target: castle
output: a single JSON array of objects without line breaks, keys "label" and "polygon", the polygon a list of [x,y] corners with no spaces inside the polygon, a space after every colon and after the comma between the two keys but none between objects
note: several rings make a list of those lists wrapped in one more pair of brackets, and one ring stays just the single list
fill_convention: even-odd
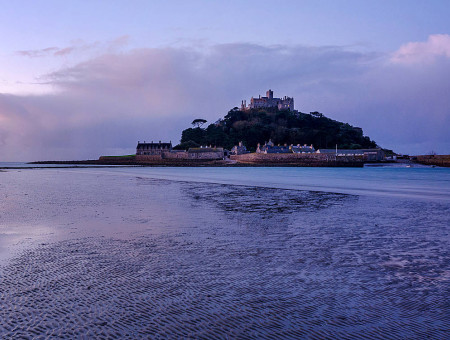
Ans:
[{"label": "castle", "polygon": [[294,99],[290,97],[284,96],[284,98],[273,98],[273,91],[269,89],[266,93],[266,97],[259,96],[259,98],[251,98],[250,103],[247,107],[246,100],[242,100],[241,105],[241,110],[244,111],[249,109],[260,108],[265,108],[276,107],[280,110],[289,110],[294,111]]}]

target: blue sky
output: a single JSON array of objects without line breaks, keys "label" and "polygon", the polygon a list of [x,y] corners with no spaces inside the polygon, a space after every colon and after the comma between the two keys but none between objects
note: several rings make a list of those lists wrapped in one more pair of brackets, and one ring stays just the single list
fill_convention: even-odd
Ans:
[{"label": "blue sky", "polygon": [[450,89],[450,1],[444,1],[125,1],[18,1],[0,1],[0,157],[5,160],[97,158],[101,154],[131,153],[137,140],[179,140],[181,129],[188,127],[191,119],[201,117],[214,122],[243,99],[262,94],[271,87],[278,96],[294,96],[297,110],[304,112],[319,110],[329,117],[362,127],[364,132],[384,147],[405,153],[417,154],[431,152],[450,153],[450,138],[447,132],[450,122],[450,103],[447,95]]},{"label": "blue sky", "polygon": [[11,52],[23,49],[38,49],[46,45],[67,45],[71,40],[104,41],[124,35],[132,37],[134,47],[156,47],[191,42],[196,40],[214,44],[221,43],[249,42],[267,45],[275,44],[338,45],[342,46],[360,44],[375,49],[385,51],[393,50],[405,42],[426,40],[429,34],[444,33],[448,28],[448,16],[450,5],[449,1],[380,0],[372,1],[265,1],[65,1],[3,1],[0,16],[2,32],[2,46]]}]

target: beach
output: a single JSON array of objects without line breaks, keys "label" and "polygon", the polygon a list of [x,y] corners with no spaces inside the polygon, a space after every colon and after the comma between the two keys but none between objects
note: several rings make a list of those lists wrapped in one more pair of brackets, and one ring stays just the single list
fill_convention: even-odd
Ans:
[{"label": "beach", "polygon": [[446,169],[387,169],[217,168],[123,168],[44,169],[7,169],[0,174],[0,320],[0,338],[44,338],[56,336],[64,338],[301,338],[324,339],[349,338],[379,339],[422,338],[443,339],[450,330],[450,235],[450,172]]}]

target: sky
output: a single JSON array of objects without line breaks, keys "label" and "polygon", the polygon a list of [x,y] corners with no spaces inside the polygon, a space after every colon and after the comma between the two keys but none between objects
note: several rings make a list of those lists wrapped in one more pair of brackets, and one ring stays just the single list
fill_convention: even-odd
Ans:
[{"label": "sky", "polygon": [[406,1],[398,0],[230,1],[118,1],[0,0],[0,161],[18,161],[96,159],[101,155],[134,154],[137,141],[169,141],[178,144],[183,129],[188,128],[193,119],[202,118],[211,123],[224,116],[232,108],[271,89],[276,97],[294,96],[296,110],[303,112],[320,111],[328,117],[359,127],[382,147],[406,154],[450,153],[450,0]]}]

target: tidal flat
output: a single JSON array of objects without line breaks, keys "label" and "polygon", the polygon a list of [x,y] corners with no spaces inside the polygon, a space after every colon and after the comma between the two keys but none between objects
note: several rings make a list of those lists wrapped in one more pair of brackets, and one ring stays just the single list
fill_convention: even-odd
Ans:
[{"label": "tidal flat", "polygon": [[[56,336],[64,338],[215,338],[406,339],[444,339],[450,332],[450,221],[449,172],[445,169],[440,172],[372,169],[193,169],[189,175],[185,169],[87,169],[48,169],[6,170],[0,174],[0,338],[44,338]],[[398,190],[385,177],[387,173],[398,183]],[[229,171],[227,175],[219,174],[222,180],[214,180],[215,172]],[[282,183],[274,180],[274,174],[284,177]],[[302,183],[312,175],[307,186]]]}]

